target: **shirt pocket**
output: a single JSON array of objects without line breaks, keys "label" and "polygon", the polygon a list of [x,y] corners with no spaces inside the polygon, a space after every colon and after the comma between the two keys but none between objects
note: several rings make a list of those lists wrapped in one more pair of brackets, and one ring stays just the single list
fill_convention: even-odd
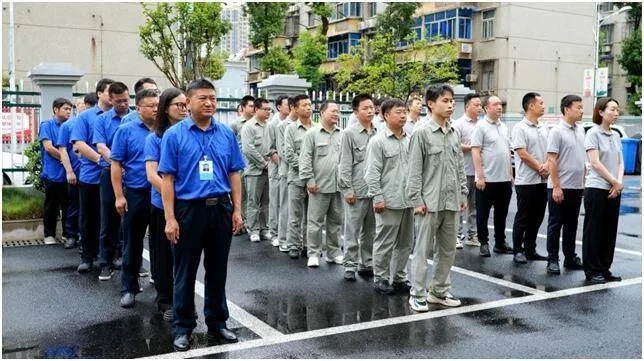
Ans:
[{"label": "shirt pocket", "polygon": [[330,147],[328,143],[317,143],[316,146],[316,154],[318,158],[321,158],[327,156],[329,153],[329,147]]},{"label": "shirt pocket", "polygon": [[362,146],[354,146],[353,149],[354,156],[353,159],[353,165],[363,162],[365,158],[366,148],[366,144]]},{"label": "shirt pocket", "polygon": [[400,148],[398,147],[392,147],[394,148],[385,149],[383,152],[384,157],[388,159],[395,158],[397,158],[400,154]]}]

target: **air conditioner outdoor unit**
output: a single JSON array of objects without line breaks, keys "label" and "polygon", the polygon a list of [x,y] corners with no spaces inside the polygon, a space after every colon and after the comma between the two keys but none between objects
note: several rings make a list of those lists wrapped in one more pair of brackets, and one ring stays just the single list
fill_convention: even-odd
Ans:
[{"label": "air conditioner outdoor unit", "polygon": [[611,46],[609,45],[603,45],[601,50],[602,50],[603,53],[606,53],[611,52]]},{"label": "air conditioner outdoor unit", "polygon": [[468,82],[476,82],[477,80],[477,74],[476,74],[470,73],[472,74],[466,74],[465,79]]},{"label": "air conditioner outdoor unit", "polygon": [[460,50],[461,54],[462,53],[470,54],[472,51],[472,44],[465,43],[461,43]]},{"label": "air conditioner outdoor unit", "polygon": [[292,39],[288,38],[290,39],[286,39],[285,41],[285,45],[287,46],[291,46],[292,44]]}]

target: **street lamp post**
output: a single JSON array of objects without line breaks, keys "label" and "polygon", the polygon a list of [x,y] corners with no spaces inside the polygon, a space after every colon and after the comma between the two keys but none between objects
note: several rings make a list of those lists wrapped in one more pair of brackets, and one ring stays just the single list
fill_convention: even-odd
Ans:
[{"label": "street lamp post", "polygon": [[599,10],[599,3],[595,3],[596,17],[596,21],[594,31],[595,39],[595,43],[594,50],[595,50],[593,67],[592,98],[592,107],[596,102],[597,94],[596,90],[597,82],[597,75],[599,64],[599,36],[600,28],[604,21],[612,17],[632,9],[632,6],[625,6],[603,17],[600,17]]}]

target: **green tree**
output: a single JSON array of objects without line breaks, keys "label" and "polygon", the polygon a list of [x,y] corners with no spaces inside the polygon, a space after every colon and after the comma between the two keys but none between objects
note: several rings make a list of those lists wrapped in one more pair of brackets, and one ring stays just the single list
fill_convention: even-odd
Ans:
[{"label": "green tree", "polygon": [[379,33],[391,34],[395,42],[405,41],[412,32],[415,20],[413,15],[417,9],[421,6],[421,2],[390,2],[383,12],[377,15],[376,20],[376,31]]},{"label": "green tree", "polygon": [[37,190],[44,192],[44,183],[41,178],[42,169],[41,154],[41,149],[39,141],[34,141],[29,144],[25,149],[23,153],[27,158],[27,163],[24,168],[29,172],[25,181],[26,184],[33,184],[33,187]]},{"label": "green tree", "polygon": [[310,2],[306,4],[308,4],[311,8],[314,14],[320,17],[321,21],[320,34],[326,37],[328,32],[329,24],[329,18],[332,16],[333,10],[332,6],[328,3],[320,2]]},{"label": "green tree", "polygon": [[284,32],[285,24],[285,15],[288,9],[288,3],[268,2],[248,2],[243,7],[244,14],[248,19],[250,30],[250,41],[253,47],[263,50],[262,58],[260,62],[261,70],[269,72],[271,74],[289,72],[292,66],[289,58],[284,49],[276,47],[271,47],[273,40]]},{"label": "green tree", "polygon": [[452,41],[429,42],[425,40],[413,41],[415,34],[410,34],[403,40],[409,44],[403,49],[396,49],[397,42],[392,34],[378,32],[372,40],[361,39],[359,45],[352,48],[350,54],[343,54],[338,57],[339,70],[334,77],[342,91],[376,93],[406,99],[413,93],[420,92],[431,83],[451,83],[458,80],[458,69],[456,61],[458,52],[457,44]]},{"label": "green tree", "polygon": [[205,76],[214,79],[220,79],[224,72],[223,62],[225,58],[216,49],[222,37],[232,28],[230,22],[221,18],[221,3],[196,3],[179,2],[174,3],[142,4],[145,23],[139,27],[140,47],[139,51],[160,70],[175,87],[182,87],[190,81]]},{"label": "green tree", "polygon": [[628,3],[616,3],[619,8],[627,5],[632,7],[627,16],[629,22],[626,26],[632,26],[631,31],[629,36],[623,40],[622,44],[621,53],[616,60],[627,73],[628,81],[632,83],[628,93],[629,97],[626,106],[628,113],[635,115],[642,115],[641,108],[636,105],[635,101],[641,100],[642,74],[642,44],[641,19],[642,13],[641,2],[630,2]]},{"label": "green tree", "polygon": [[318,90],[324,79],[324,75],[320,70],[320,66],[326,59],[326,54],[327,50],[326,43],[326,37],[317,32],[302,32],[299,37],[297,44],[293,49],[294,65],[295,71],[297,75],[312,83],[312,88]]}]

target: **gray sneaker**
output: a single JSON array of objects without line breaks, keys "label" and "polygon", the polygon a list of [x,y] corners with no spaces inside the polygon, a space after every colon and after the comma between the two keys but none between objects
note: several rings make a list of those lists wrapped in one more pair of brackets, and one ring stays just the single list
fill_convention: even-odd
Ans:
[{"label": "gray sneaker", "polygon": [[430,291],[427,300],[427,302],[435,304],[440,304],[449,307],[457,307],[461,305],[461,301],[460,300],[456,298],[448,292],[443,296],[441,297],[435,295],[431,292]]},{"label": "gray sneaker", "polygon": [[427,302],[425,298],[411,296],[409,299],[410,308],[414,311],[419,312],[428,312],[429,310]]}]

